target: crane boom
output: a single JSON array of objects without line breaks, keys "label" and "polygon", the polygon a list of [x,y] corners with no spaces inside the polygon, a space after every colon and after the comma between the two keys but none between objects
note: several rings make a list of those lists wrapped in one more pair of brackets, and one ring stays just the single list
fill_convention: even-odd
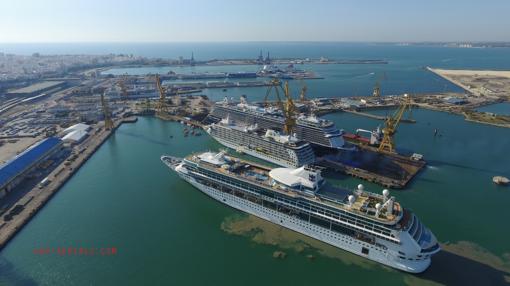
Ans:
[{"label": "crane boom", "polygon": [[166,93],[163,87],[162,87],[160,78],[158,74],[156,74],[155,78],[156,84],[156,88],[158,91],[160,96],[157,108],[157,111],[156,111],[158,115],[163,115],[167,113],[168,113],[168,109],[166,101]]},{"label": "crane boom", "polygon": [[392,116],[387,117],[386,119],[384,128],[382,130],[383,138],[379,146],[378,151],[383,152],[393,153],[395,148],[395,144],[393,138],[393,136],[396,132],[399,124],[402,118],[405,111],[411,108],[411,98],[408,94],[404,94],[403,100],[399,107]]},{"label": "crane boom", "polygon": [[104,116],[105,126],[105,130],[111,130],[113,127],[113,122],[111,118],[111,112],[107,103],[104,96],[104,93],[101,93],[101,103]]},{"label": "crane boom", "polygon": [[[295,128],[296,122],[295,113],[296,115],[296,110],[291,94],[290,94],[288,82],[285,82],[283,88],[281,82],[277,79],[272,79],[271,84],[268,89],[264,98],[265,106],[269,106],[268,97],[272,90],[274,90],[277,98],[277,103],[284,116],[285,120],[284,129],[284,134],[291,135]],[[285,103],[280,96],[280,91],[281,89],[285,97]]]}]

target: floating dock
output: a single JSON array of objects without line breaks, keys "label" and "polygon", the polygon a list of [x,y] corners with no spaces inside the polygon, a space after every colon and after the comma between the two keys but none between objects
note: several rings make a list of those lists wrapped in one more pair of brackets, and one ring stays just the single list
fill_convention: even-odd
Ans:
[{"label": "floating dock", "polygon": [[376,151],[376,149],[368,146],[359,146],[359,150],[355,151],[339,151],[318,156],[317,161],[317,165],[345,174],[371,182],[381,185],[388,188],[403,189],[413,179],[426,164],[424,160],[415,160],[410,157],[392,153],[381,153]]}]

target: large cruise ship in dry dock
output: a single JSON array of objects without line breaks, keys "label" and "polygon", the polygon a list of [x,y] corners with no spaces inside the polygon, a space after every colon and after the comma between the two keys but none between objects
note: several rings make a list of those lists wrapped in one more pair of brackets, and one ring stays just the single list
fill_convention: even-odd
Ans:
[{"label": "large cruise ship in dry dock", "polygon": [[305,167],[295,168],[270,168],[220,153],[205,152],[200,154],[193,154],[183,159],[162,155],[161,160],[182,178],[201,191],[214,199],[232,207],[366,258],[403,271],[414,273],[424,272],[431,263],[431,256],[440,250],[439,244],[430,230],[422,224],[414,213],[404,208],[385,189],[381,195],[364,191],[362,184],[354,191],[333,187],[322,178],[320,171]]},{"label": "large cruise ship in dry dock", "polygon": [[[242,122],[249,125],[257,124],[261,128],[281,131],[285,120],[283,115],[280,110],[271,107],[266,108],[250,104],[243,98],[240,103],[235,103],[225,100],[216,103],[207,119],[211,122],[217,122],[228,116],[233,120],[237,122]],[[332,121],[327,120],[311,115],[300,115],[296,121],[296,125],[294,130],[296,138],[309,142],[316,146],[332,148],[343,148],[345,143],[342,136],[342,131],[339,130]]]},{"label": "large cruise ship in dry dock", "polygon": [[239,152],[248,154],[281,166],[290,167],[299,167],[304,165],[313,164],[315,160],[315,155],[310,144],[291,135],[284,135],[275,130],[259,128],[257,124],[251,125],[239,124],[231,120],[228,114],[227,117],[216,123],[210,125],[205,129],[213,138],[223,145]]}]

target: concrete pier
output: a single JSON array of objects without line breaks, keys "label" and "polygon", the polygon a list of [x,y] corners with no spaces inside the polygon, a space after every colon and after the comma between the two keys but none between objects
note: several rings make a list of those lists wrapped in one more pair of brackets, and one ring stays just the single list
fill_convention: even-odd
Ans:
[{"label": "concrete pier", "polygon": [[114,129],[110,131],[102,129],[97,133],[90,135],[81,145],[84,151],[78,154],[78,157],[67,166],[63,163],[53,170],[47,177],[52,182],[41,188],[37,185],[15,204],[4,213],[16,213],[11,220],[6,221],[4,217],[0,218],[0,249],[3,249],[6,245],[16,234],[51,198],[95,152],[121,124],[125,123],[136,122],[137,117],[126,117],[118,120],[114,122]]}]

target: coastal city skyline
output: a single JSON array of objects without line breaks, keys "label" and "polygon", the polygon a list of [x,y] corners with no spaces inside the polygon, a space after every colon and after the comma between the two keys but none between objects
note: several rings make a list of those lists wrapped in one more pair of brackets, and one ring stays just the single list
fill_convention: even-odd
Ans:
[{"label": "coastal city skyline", "polygon": [[491,1],[489,6],[486,2],[473,0],[465,1],[375,1],[371,0],[355,1],[351,0],[337,1],[322,0],[318,1],[212,1],[174,1],[150,0],[141,2],[133,0],[123,1],[75,1],[53,0],[45,1],[24,0],[3,2],[0,14],[0,42],[191,42],[258,41],[343,41],[368,42],[473,41],[510,41],[510,35],[503,27],[510,27],[510,21],[506,14],[510,9],[510,2],[499,0]]}]

